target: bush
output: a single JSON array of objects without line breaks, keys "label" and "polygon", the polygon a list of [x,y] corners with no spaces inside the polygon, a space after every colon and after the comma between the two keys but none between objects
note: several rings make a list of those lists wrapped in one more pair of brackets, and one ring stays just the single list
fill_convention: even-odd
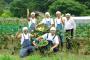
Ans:
[{"label": "bush", "polygon": [[63,13],[70,13],[75,15],[79,15],[84,12],[87,8],[87,6],[79,3],[80,2],[76,2],[72,0],[65,0],[67,1],[63,0],[59,0],[55,1],[51,6],[50,4],[49,11],[53,14],[58,10],[59,10]]},{"label": "bush", "polygon": [[4,10],[4,11],[1,16],[2,17],[6,18],[11,17],[13,16],[11,12],[8,10]]}]

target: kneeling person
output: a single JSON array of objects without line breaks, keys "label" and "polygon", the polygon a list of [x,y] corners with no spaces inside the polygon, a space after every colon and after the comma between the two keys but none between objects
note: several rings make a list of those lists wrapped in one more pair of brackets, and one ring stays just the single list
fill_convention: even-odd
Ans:
[{"label": "kneeling person", "polygon": [[31,44],[30,38],[34,35],[32,35],[29,33],[28,32],[28,28],[26,27],[23,28],[23,33],[20,34],[19,31],[16,35],[16,37],[21,39],[21,44],[20,57],[22,57],[22,58],[28,55],[32,52],[33,52],[34,48]]},{"label": "kneeling person", "polygon": [[51,51],[57,52],[58,51],[59,39],[57,35],[55,34],[56,32],[56,28],[55,27],[51,27],[50,32],[51,33],[47,33],[43,35],[43,36],[38,38],[39,42],[41,38],[42,39],[43,39],[48,41],[48,45],[46,47],[48,48],[49,45],[51,47],[50,50]]}]

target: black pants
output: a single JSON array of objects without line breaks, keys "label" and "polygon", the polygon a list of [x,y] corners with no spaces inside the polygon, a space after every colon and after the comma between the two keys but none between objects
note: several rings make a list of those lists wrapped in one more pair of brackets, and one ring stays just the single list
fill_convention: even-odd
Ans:
[{"label": "black pants", "polygon": [[74,30],[75,29],[73,29],[66,30],[66,33],[70,33],[71,38],[73,38]]},{"label": "black pants", "polygon": [[[66,35],[67,33],[66,38],[66,48],[68,49],[72,49],[72,41],[71,41],[73,37],[74,31],[74,29],[68,29],[70,30],[66,30]],[[68,36],[67,37],[67,35],[68,35]]]}]

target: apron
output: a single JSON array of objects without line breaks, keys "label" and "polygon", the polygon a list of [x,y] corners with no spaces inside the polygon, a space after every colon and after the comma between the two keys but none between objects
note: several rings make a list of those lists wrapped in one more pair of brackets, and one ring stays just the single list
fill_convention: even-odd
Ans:
[{"label": "apron", "polygon": [[58,30],[62,30],[62,28],[63,28],[61,23],[59,24],[57,24],[56,29]]},{"label": "apron", "polygon": [[36,26],[35,22],[34,24],[33,22],[30,27],[30,31],[35,30]]},{"label": "apron", "polygon": [[29,39],[29,35],[28,34],[28,39],[25,39],[25,37],[23,33],[24,40],[22,44],[22,47],[25,48],[31,46],[31,43]]},{"label": "apron", "polygon": [[46,25],[50,28],[51,24],[51,21],[46,21]]}]

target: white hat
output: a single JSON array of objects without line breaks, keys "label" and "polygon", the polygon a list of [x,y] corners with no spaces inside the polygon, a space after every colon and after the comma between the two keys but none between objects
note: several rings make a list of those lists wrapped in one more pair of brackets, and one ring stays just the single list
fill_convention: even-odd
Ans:
[{"label": "white hat", "polygon": [[56,14],[61,14],[61,12],[59,11],[57,11]]},{"label": "white hat", "polygon": [[21,30],[25,31],[23,30],[28,30],[28,28],[27,27],[23,27],[24,28]]},{"label": "white hat", "polygon": [[66,16],[71,16],[71,14],[69,13],[67,13]]},{"label": "white hat", "polygon": [[50,32],[52,30],[56,31],[56,28],[55,27],[51,27]]},{"label": "white hat", "polygon": [[35,12],[31,12],[31,15],[35,15]]},{"label": "white hat", "polygon": [[47,12],[44,14],[50,16],[50,14],[51,13]]}]

